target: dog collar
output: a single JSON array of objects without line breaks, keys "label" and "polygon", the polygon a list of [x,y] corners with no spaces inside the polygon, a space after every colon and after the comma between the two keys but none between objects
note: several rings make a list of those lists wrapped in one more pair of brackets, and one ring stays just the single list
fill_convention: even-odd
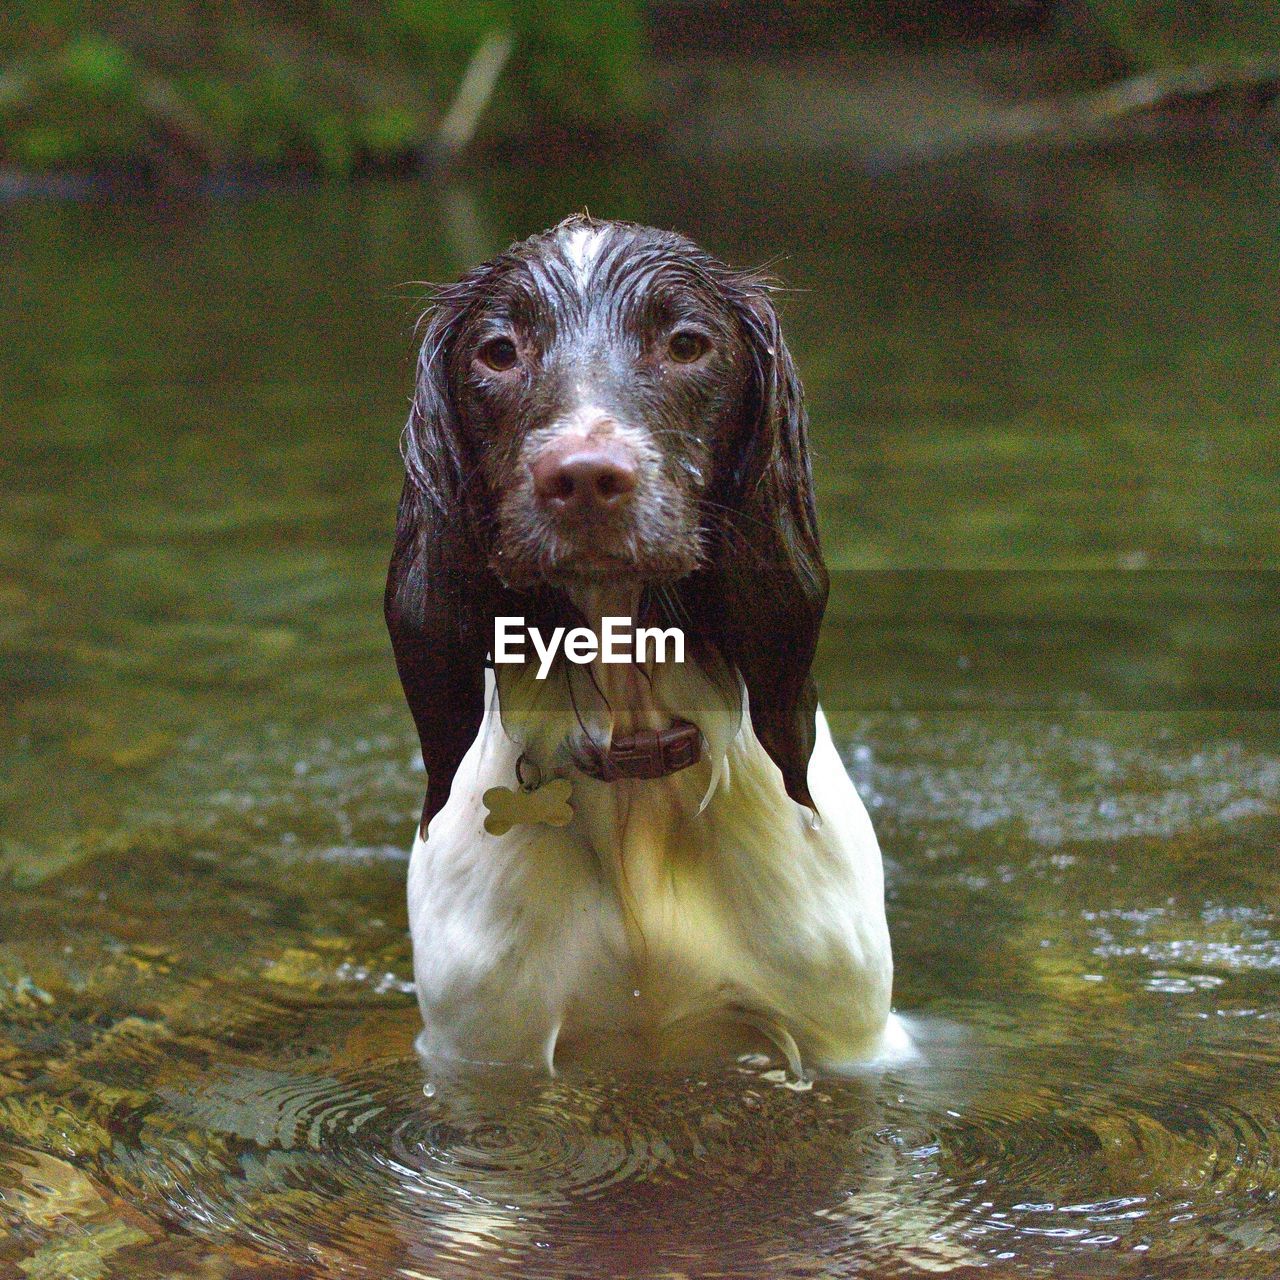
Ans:
[{"label": "dog collar", "polygon": [[664,730],[643,730],[613,739],[607,751],[601,752],[575,762],[582,772],[598,780],[612,782],[622,779],[656,779],[669,776],[697,763],[702,758],[702,734],[694,723],[679,721]]}]

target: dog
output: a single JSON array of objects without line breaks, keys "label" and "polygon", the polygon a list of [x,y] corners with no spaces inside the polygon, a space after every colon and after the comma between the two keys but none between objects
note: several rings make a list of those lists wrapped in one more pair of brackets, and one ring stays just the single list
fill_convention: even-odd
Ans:
[{"label": "dog", "polygon": [[[734,270],[678,233],[577,215],[510,248],[437,293],[426,316],[411,412],[401,441],[406,472],[384,605],[398,670],[420,738],[428,790],[407,879],[415,979],[424,1025],[417,1045],[428,1058],[538,1065],[552,1072],[565,1062],[660,1063],[777,1049],[795,1072],[864,1062],[893,1050],[904,1034],[890,1014],[892,965],[878,840],[819,709],[811,668],[829,585],[819,543],[802,389],[764,276]],[[550,632],[620,618],[682,630],[686,661],[576,664],[559,655],[543,680],[535,663],[493,664],[494,620],[517,617]]]}]

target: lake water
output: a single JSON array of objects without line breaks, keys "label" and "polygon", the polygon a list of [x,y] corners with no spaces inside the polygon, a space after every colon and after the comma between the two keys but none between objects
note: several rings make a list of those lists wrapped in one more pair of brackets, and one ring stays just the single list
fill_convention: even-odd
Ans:
[{"label": "lake water", "polygon": [[[869,175],[836,162],[632,163],[494,174],[467,182],[241,194],[187,207],[27,203],[0,211],[0,1023],[0,1274],[33,1277],[409,1277],[1280,1276],[1280,448],[1280,193],[1274,156],[1210,146],[1196,152],[973,162],[952,170]],[[798,1090],[769,1063],[734,1062],[698,1075],[428,1078],[419,1062],[402,885],[424,778],[380,617],[416,319],[425,288],[586,203],[594,213],[680,227],[739,264],[771,262],[788,283],[786,329],[809,390],[822,524],[835,587],[817,673],[825,707],[885,847],[900,1009],[923,1047],[919,1062]]]}]

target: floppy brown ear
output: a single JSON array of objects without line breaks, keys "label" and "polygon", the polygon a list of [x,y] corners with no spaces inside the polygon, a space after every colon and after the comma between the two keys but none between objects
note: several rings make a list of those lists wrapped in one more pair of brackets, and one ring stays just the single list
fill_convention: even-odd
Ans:
[{"label": "floppy brown ear", "polygon": [[428,780],[422,829],[447,800],[456,768],[477,733],[483,714],[484,666],[492,632],[492,621],[502,589],[486,562],[479,495],[468,491],[468,478],[473,472],[457,417],[448,374],[448,348],[462,311],[463,289],[456,287],[436,305],[429,318],[419,360],[414,397],[403,440],[406,476],[398,510],[396,536],[384,597],[385,616],[402,685],[419,734]]},{"label": "floppy brown ear", "polygon": [[736,301],[753,360],[753,383],[746,398],[742,428],[733,446],[737,455],[724,466],[713,495],[720,515],[711,523],[718,533],[709,569],[698,575],[699,614],[725,657],[737,667],[747,687],[752,724],[759,740],[781,771],[789,796],[812,808],[806,775],[816,736],[817,695],[811,669],[828,592],[828,578],[819,542],[802,388],[765,284],[748,276],[737,283]]}]

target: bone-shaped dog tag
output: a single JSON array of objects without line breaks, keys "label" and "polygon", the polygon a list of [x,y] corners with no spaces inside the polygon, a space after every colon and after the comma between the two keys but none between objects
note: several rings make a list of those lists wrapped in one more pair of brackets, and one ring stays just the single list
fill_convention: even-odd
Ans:
[{"label": "bone-shaped dog tag", "polygon": [[488,812],[483,824],[485,831],[494,836],[501,836],[517,825],[541,823],[557,827],[567,825],[573,817],[573,810],[569,803],[573,785],[567,778],[555,778],[538,787],[514,789],[499,786],[486,790],[482,798]]}]

